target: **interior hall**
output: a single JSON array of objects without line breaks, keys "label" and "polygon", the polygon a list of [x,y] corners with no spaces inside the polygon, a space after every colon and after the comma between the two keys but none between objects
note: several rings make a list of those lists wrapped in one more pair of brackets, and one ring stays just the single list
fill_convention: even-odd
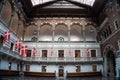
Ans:
[{"label": "interior hall", "polygon": [[120,80],[120,0],[0,0],[0,80]]}]

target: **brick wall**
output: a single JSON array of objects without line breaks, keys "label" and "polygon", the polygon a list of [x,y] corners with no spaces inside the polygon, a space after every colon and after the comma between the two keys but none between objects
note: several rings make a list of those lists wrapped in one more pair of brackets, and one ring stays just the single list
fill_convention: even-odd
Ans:
[{"label": "brick wall", "polygon": [[[119,48],[118,48],[118,40],[120,40],[120,30],[118,30],[118,29],[120,29],[120,11],[118,11],[118,9],[117,10],[116,3],[113,4],[112,7],[107,7],[105,11],[104,14],[106,14],[108,19],[107,24],[109,24],[110,25],[111,31],[113,33],[110,36],[113,35],[112,37],[108,38],[109,36],[105,40],[103,40],[101,45],[101,51],[103,55],[103,52],[105,48],[108,45],[112,45],[115,49],[117,51]],[[115,30],[115,25],[114,25],[114,22],[116,20],[118,21],[119,28],[118,29],[117,30]],[[101,29],[101,32],[105,29],[106,26],[103,27],[103,28]],[[115,0],[114,0],[115,1]],[[116,32],[117,32],[117,33]],[[114,35],[113,35],[114,34]]]}]

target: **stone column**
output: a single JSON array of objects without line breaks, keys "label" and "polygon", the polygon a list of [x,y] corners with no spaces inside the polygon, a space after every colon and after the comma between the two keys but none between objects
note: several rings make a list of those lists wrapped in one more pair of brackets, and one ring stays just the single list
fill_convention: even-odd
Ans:
[{"label": "stone column", "polygon": [[54,45],[54,40],[55,34],[55,30],[53,28],[52,35],[52,42]]},{"label": "stone column", "polygon": [[20,64],[20,72],[19,73],[21,80],[24,80],[24,62],[21,61]]},{"label": "stone column", "polygon": [[103,64],[103,72],[105,77],[107,77],[107,60],[106,56],[102,57],[104,58],[103,61],[104,59]]},{"label": "stone column", "polygon": [[40,26],[42,25],[37,25],[38,28],[37,33],[37,42],[39,42],[39,38],[40,32],[39,33],[40,29]]},{"label": "stone column", "polygon": [[85,25],[83,23],[82,27],[83,31],[83,41],[86,42],[86,38],[85,29]]},{"label": "stone column", "polygon": [[0,10],[0,17],[1,17],[3,12],[5,8],[5,6],[8,0],[3,0],[2,2],[2,6]]},{"label": "stone column", "polygon": [[19,37],[20,26],[21,24],[21,20],[19,20],[17,30],[16,35]]},{"label": "stone column", "polygon": [[82,33],[84,46],[84,53],[82,53],[82,56],[84,57],[88,56],[86,54],[86,38],[85,29],[86,21],[85,23],[84,18],[81,22],[82,28]]},{"label": "stone column", "polygon": [[16,11],[14,10],[16,9],[14,9],[11,15],[11,16],[8,27],[10,30],[12,27],[13,19]]},{"label": "stone column", "polygon": [[66,22],[68,26],[68,43],[70,48],[70,33],[71,27],[70,29],[71,23],[70,19],[69,21],[68,19]]},{"label": "stone column", "polygon": [[70,28],[68,31],[68,42],[70,45]]},{"label": "stone column", "polygon": [[22,40],[24,41],[24,37],[26,29],[24,25],[24,28],[22,36]]}]

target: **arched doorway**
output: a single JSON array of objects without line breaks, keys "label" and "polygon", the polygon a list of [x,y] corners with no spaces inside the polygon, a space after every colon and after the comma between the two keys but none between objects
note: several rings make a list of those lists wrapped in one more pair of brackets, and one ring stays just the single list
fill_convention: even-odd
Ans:
[{"label": "arched doorway", "polygon": [[115,76],[116,74],[116,69],[115,71],[116,67],[115,56],[112,50],[108,50],[106,56],[107,64],[106,62],[107,67],[106,65],[107,69],[106,67],[107,71],[107,76]]}]

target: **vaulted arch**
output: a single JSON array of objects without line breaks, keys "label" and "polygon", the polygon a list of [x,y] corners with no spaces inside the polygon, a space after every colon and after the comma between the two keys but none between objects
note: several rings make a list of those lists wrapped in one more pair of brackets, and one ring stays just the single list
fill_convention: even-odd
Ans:
[{"label": "vaulted arch", "polygon": [[59,37],[65,38],[63,39],[66,41],[68,41],[68,29],[67,25],[63,24],[64,23],[60,23],[56,25],[55,28],[55,39],[54,37],[55,41],[58,41]]},{"label": "vaulted arch", "polygon": [[86,41],[97,41],[96,37],[97,39],[97,31],[95,27],[93,26],[95,25],[86,25],[85,28],[85,37]]},{"label": "vaulted arch", "polygon": [[5,8],[3,12],[1,17],[4,22],[6,25],[7,26],[9,26],[10,19],[12,14],[12,7],[9,1],[8,0],[5,6]]},{"label": "vaulted arch", "polygon": [[16,35],[17,32],[18,25],[19,19],[18,14],[16,12],[14,15],[12,24],[11,29]]},{"label": "vaulted arch", "polygon": [[42,25],[41,25],[39,33],[39,41],[52,41],[52,32],[53,30],[51,25],[46,23]]},{"label": "vaulted arch", "polygon": [[38,30],[38,27],[34,25],[32,25],[28,26],[25,30],[24,39],[26,41],[31,41],[32,38],[36,36],[37,38],[37,34],[34,34],[34,32]]},{"label": "vaulted arch", "polygon": [[81,25],[76,23],[72,24],[70,31],[70,41],[83,41],[83,30]]}]

